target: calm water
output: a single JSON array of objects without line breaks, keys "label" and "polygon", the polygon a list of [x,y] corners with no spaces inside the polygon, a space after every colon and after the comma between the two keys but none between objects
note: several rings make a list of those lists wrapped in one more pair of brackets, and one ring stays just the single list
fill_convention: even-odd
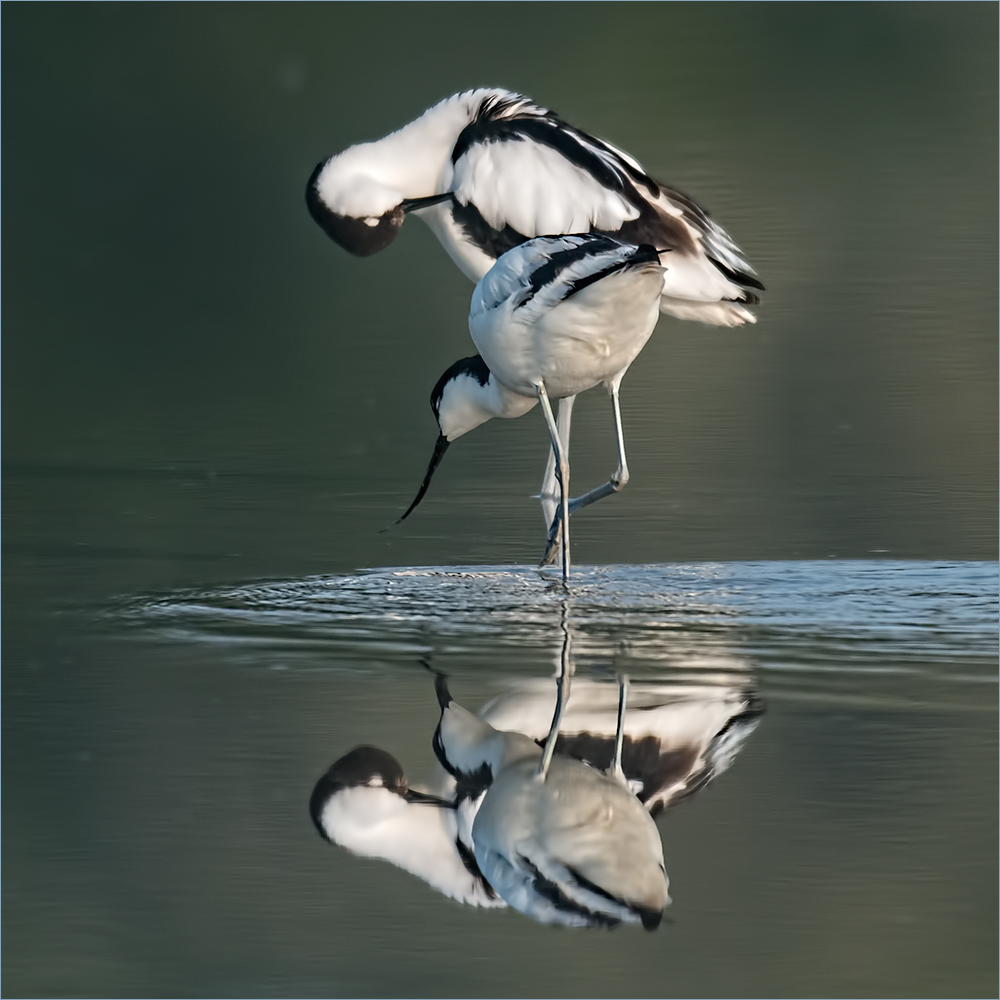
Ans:
[{"label": "calm water", "polygon": [[[997,7],[988,5],[15,5],[3,11],[3,984],[6,996],[997,995]],[[449,673],[456,698],[475,708],[512,684],[551,676],[565,596],[533,568],[544,538],[536,500],[546,436],[538,415],[486,425],[452,447],[423,506],[401,527],[379,535],[414,495],[436,434],[426,397],[441,371],[467,350],[469,285],[416,220],[377,258],[349,259],[307,217],[302,186],[320,157],[399,126],[445,95],[479,84],[515,87],[635,154],[651,172],[703,201],[742,247],[767,287],[757,326],[732,332],[664,318],[621,388],[632,481],[625,492],[574,517],[575,578],[568,606],[580,676],[610,685],[617,668],[640,680],[754,687],[769,709],[727,773],[659,820],[674,902],[657,933],[556,931],[514,913],[465,910],[388,864],[357,859],[319,840],[306,812],[311,785],[335,757],[362,741],[388,748],[417,779],[431,768],[436,705],[423,658]],[[574,420],[573,482],[603,483],[616,460],[605,401],[582,396]]]},{"label": "calm water", "polygon": [[568,603],[579,677],[611,683],[615,669],[643,681],[757,688],[769,710],[727,774],[659,819],[674,903],[658,933],[573,931],[540,927],[517,913],[464,909],[400,870],[335,849],[317,837],[305,808],[312,785],[333,759],[362,741],[387,748],[416,779],[430,771],[437,707],[423,658],[449,673],[454,695],[473,708],[520,680],[551,676],[561,643],[562,589],[548,577],[519,567],[404,568],[142,595],[64,612],[34,655],[5,668],[6,989],[27,994],[177,995],[987,995],[995,986],[997,565],[988,563],[874,562],[767,562],[579,568]]}]

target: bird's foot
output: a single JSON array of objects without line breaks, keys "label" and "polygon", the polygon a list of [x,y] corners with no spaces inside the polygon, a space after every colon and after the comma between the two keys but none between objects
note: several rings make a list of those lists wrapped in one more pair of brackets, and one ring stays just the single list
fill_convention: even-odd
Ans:
[{"label": "bird's foot", "polygon": [[549,529],[545,551],[539,566],[543,567],[554,563],[558,560],[562,544],[562,514],[560,506],[557,510]]}]

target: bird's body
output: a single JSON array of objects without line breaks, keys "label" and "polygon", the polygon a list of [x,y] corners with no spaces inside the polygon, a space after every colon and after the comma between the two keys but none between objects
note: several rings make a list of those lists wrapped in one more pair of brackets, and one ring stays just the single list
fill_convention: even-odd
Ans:
[{"label": "bird's body", "polygon": [[[431,393],[431,404],[441,432],[421,488],[400,521],[409,515],[423,496],[448,444],[493,417],[517,417],[541,401],[553,451],[557,455],[562,511],[559,522],[550,521],[549,552],[562,532],[563,580],[568,574],[568,516],[572,511],[621,489],[628,479],[618,397],[621,379],[648,339],[656,323],[664,270],[654,246],[634,246],[596,233],[553,237],[537,237],[506,252],[476,286],[470,308],[469,329],[481,355],[459,361],[445,372]],[[607,484],[571,502],[568,493],[568,442],[560,440],[549,399],[567,399],[602,383],[611,394],[620,465]]]},{"label": "bird's body", "polygon": [[479,282],[473,294],[469,318],[470,333],[487,366],[501,384],[519,394],[537,401],[537,387],[542,383],[550,399],[561,399],[620,379],[649,338],[656,323],[664,270],[653,247],[638,248],[609,238],[592,236],[538,237],[507,252]]},{"label": "bird's body", "polygon": [[476,861],[484,876],[508,904],[539,921],[577,926],[613,926],[621,922],[640,923],[650,929],[658,925],[669,899],[660,838],[653,820],[627,787],[593,767],[570,758],[555,756],[543,781],[539,779],[537,760],[523,759],[502,769],[490,786],[476,814],[472,832]]},{"label": "bird's body", "polygon": [[753,305],[762,286],[730,237],[692,199],[653,180],[636,160],[613,145],[572,126],[551,111],[518,94],[498,88],[483,88],[453,95],[429,109],[416,120],[380,140],[356,145],[318,164],[307,186],[307,202],[314,218],[334,240],[355,254],[368,255],[382,249],[395,237],[408,211],[419,215],[430,226],[456,264],[474,281],[481,279],[504,252],[534,237],[591,232],[604,233],[635,245],[647,243],[670,253],[669,273],[661,291],[660,309],[668,315],[731,327],[756,321],[746,306]]}]

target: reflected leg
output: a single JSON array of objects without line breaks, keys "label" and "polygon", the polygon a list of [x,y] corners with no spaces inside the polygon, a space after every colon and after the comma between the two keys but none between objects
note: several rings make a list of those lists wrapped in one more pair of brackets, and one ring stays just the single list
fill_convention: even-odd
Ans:
[{"label": "reflected leg", "polygon": [[613,758],[607,773],[628,788],[628,783],[623,771],[621,763],[624,735],[624,722],[628,692],[629,680],[625,673],[619,676],[619,703],[615,744]]},{"label": "reflected leg", "polygon": [[552,720],[537,774],[538,780],[544,781],[554,752],[561,724],[562,715],[569,698],[571,679],[574,669],[571,644],[571,634],[568,618],[569,611],[568,601],[564,599],[562,604],[560,626],[563,633],[563,640],[561,649],[559,674],[557,680],[556,703]]}]

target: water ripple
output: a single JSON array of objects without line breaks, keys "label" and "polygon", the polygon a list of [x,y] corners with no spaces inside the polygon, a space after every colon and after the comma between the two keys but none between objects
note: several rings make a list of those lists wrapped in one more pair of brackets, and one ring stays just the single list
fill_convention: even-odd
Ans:
[{"label": "water ripple", "polygon": [[392,662],[429,654],[535,672],[549,662],[559,643],[558,618],[567,599],[581,665],[624,667],[643,676],[728,675],[757,667],[771,672],[779,689],[788,673],[812,678],[866,676],[868,686],[895,675],[918,675],[953,684],[995,685],[997,660],[998,564],[964,562],[802,561],[576,567],[569,598],[550,574],[522,567],[419,567],[374,569],[351,574],[271,581],[126,599],[110,611],[113,618],[172,641],[214,642],[246,653],[280,650],[311,664]]}]

